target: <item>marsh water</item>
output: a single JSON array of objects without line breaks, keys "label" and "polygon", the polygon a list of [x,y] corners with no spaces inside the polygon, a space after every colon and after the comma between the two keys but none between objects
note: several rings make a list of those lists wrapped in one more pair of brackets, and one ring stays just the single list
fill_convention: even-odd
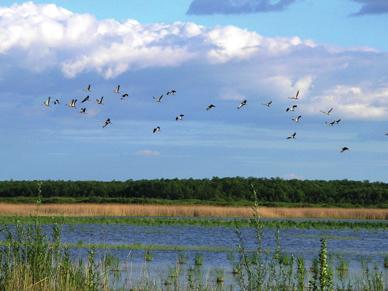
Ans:
[{"label": "marsh water", "polygon": [[[228,281],[232,280],[232,266],[229,252],[239,244],[235,229],[228,227],[188,226],[180,225],[142,226],[123,224],[64,224],[62,228],[61,242],[78,245],[91,244],[104,244],[105,248],[96,249],[97,256],[109,253],[120,259],[122,269],[130,268],[137,277],[146,263],[148,270],[152,275],[164,277],[169,270],[168,266],[174,266],[179,256],[185,256],[188,264],[193,264],[194,256],[200,254],[203,258],[203,269],[206,273],[210,273],[214,270],[222,268]],[[311,261],[318,256],[320,248],[320,238],[326,238],[330,256],[344,258],[349,264],[350,273],[357,273],[360,269],[360,263],[363,259],[371,264],[376,264],[383,269],[384,256],[388,255],[388,231],[381,229],[329,229],[325,230],[309,229],[279,229],[281,251],[286,254],[305,258],[307,266],[311,266]],[[152,262],[145,263],[143,250],[119,249],[109,248],[109,246],[120,245],[135,245],[143,245],[145,250],[149,246],[183,247],[184,251],[162,250],[152,250]],[[251,228],[241,228],[246,249],[254,250],[256,246],[255,230]],[[267,227],[264,231],[263,245],[266,250],[273,251],[276,245],[275,230]],[[87,249],[81,247],[72,249],[72,254],[75,258],[87,256]],[[385,280],[388,280],[388,272],[384,271]],[[45,226],[49,232],[50,225]]]}]

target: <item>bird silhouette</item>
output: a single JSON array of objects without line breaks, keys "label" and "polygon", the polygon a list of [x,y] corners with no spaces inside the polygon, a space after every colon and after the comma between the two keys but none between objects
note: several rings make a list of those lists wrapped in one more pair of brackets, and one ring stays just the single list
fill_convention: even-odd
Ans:
[{"label": "bird silhouette", "polygon": [[114,93],[119,94],[120,94],[120,85],[116,85],[118,86],[113,90]]},{"label": "bird silhouette", "polygon": [[289,99],[298,100],[299,92],[301,91],[298,90],[295,96],[291,97],[288,97]]},{"label": "bird silhouette", "polygon": [[110,124],[111,124],[111,122],[110,118],[107,118],[106,121],[105,121],[103,126],[101,127],[105,128],[106,127]]},{"label": "bird silhouette", "polygon": [[291,119],[296,123],[300,123],[299,122],[302,117],[301,115],[298,116]]},{"label": "bird silhouette", "polygon": [[182,120],[184,116],[185,115],[181,114],[176,117],[176,121]]},{"label": "bird silhouette", "polygon": [[153,96],[153,98],[156,102],[160,103],[162,99],[164,96],[163,94],[158,97]]},{"label": "bird silhouette", "polygon": [[97,104],[103,104],[103,100],[104,98],[103,95],[100,99],[96,99]]},{"label": "bird silhouette", "polygon": [[161,129],[160,128],[158,125],[157,128],[156,126],[153,130],[153,133],[159,133]]},{"label": "bird silhouette", "polygon": [[206,109],[207,111],[212,109],[213,108],[217,107],[216,106],[212,104],[209,104]]},{"label": "bird silhouette", "polygon": [[295,105],[293,105],[289,107],[286,109],[286,112],[292,111],[296,111],[294,110],[299,106]]},{"label": "bird silhouette", "polygon": [[342,153],[346,151],[347,151],[351,150],[347,147],[342,147],[341,151],[340,152]]},{"label": "bird silhouette", "polygon": [[50,105],[51,99],[51,97],[48,97],[48,99],[44,101],[44,105],[47,107],[51,106]]},{"label": "bird silhouette", "polygon": [[68,104],[69,107],[72,108],[76,108],[76,105],[77,99],[72,99]]},{"label": "bird silhouette", "polygon": [[267,107],[270,107],[272,103],[272,101],[270,101],[266,103],[263,103],[261,104]]},{"label": "bird silhouette", "polygon": [[296,137],[296,132],[293,133],[293,134],[287,137],[287,139],[295,139]]},{"label": "bird silhouette", "polygon": [[247,104],[247,100],[245,99],[243,100],[242,100],[237,108],[238,109],[240,109]]},{"label": "bird silhouette", "polygon": [[90,96],[89,95],[85,97],[81,102],[82,103],[84,103],[89,100]]},{"label": "bird silhouette", "polygon": [[173,90],[167,92],[166,94],[169,95],[175,95],[176,94],[176,90],[173,89]]},{"label": "bird silhouette", "polygon": [[326,115],[330,115],[334,108],[331,108],[327,111],[323,111],[321,110],[320,112]]}]

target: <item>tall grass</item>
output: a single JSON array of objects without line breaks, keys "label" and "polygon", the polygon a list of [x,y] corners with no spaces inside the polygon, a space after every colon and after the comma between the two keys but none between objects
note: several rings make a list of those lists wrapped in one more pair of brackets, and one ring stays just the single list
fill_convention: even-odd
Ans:
[{"label": "tall grass", "polygon": [[[218,206],[202,205],[184,205],[118,204],[86,204],[82,203],[66,204],[37,204],[22,204],[0,203],[0,215],[5,216],[86,216],[145,216],[198,217],[253,217],[249,207]],[[259,207],[258,212],[261,217],[272,218],[317,218],[358,219],[388,219],[388,209],[338,208],[316,208],[312,207],[308,208],[264,207]]]},{"label": "tall grass", "polygon": [[[254,227],[256,234],[256,249],[253,253],[247,251],[245,247],[246,242],[238,224],[236,227],[236,234],[238,238],[238,252],[239,256],[235,267],[237,280],[240,289],[243,290],[313,290],[327,291],[334,290],[372,290],[381,291],[386,290],[387,286],[383,279],[383,271],[377,265],[372,270],[367,262],[361,262],[362,274],[357,274],[356,279],[346,281],[347,277],[347,263],[342,259],[335,260],[330,260],[326,240],[321,238],[321,246],[319,254],[312,262],[311,268],[306,269],[304,259],[300,257],[296,259],[292,255],[290,256],[282,253],[281,247],[280,230],[275,231],[275,246],[273,250],[263,250],[263,235],[264,225],[260,219],[257,203],[252,208],[253,217],[250,221],[251,227]],[[254,196],[256,193],[253,188]],[[335,268],[336,263],[339,267]],[[337,278],[336,282],[333,278]]]},{"label": "tall grass", "polygon": [[83,260],[70,255],[70,251],[61,241],[61,231],[59,225],[53,225],[51,231],[44,231],[40,224],[5,226],[1,230],[5,235],[5,243],[0,248],[0,290],[129,290],[253,290],[326,290],[371,290],[382,291],[387,287],[384,282],[381,268],[362,262],[361,271],[356,278],[349,278],[347,271],[347,263],[342,259],[331,260],[325,239],[321,241],[321,249],[311,266],[307,266],[302,257],[295,258],[282,252],[280,231],[276,232],[276,247],[272,250],[263,249],[263,235],[264,229],[259,219],[255,218],[251,222],[256,231],[256,248],[254,252],[245,249],[246,241],[241,231],[236,227],[236,233],[239,240],[236,253],[231,261],[234,267],[234,278],[232,282],[226,280],[227,269],[221,268],[214,269],[207,273],[203,268],[203,259],[199,254],[190,260],[182,253],[178,253],[178,260],[170,269],[165,276],[151,274],[148,268],[152,263],[152,252],[148,250],[144,256],[144,265],[135,278],[129,270],[130,263],[121,261],[108,254],[97,256],[97,251],[92,248],[88,250],[87,257]]}]

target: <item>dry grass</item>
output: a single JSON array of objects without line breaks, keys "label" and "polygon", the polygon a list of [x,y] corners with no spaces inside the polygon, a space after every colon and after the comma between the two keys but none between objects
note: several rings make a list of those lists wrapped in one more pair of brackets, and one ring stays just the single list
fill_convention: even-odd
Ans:
[{"label": "dry grass", "polygon": [[[22,204],[0,203],[0,216],[9,216],[13,215],[24,216],[36,215],[41,216],[171,216],[204,217],[214,216],[223,217],[248,217],[252,215],[251,207],[229,207],[217,206],[195,205],[155,205],[123,204],[45,204],[41,205],[31,204]],[[368,209],[328,208],[290,208],[260,207],[259,212],[262,217],[275,218],[340,218],[363,219],[388,219],[388,209]]]}]

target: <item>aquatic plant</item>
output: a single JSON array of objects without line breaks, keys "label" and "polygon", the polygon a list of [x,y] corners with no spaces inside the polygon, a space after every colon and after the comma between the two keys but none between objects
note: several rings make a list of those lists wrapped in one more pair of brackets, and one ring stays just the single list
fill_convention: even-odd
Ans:
[{"label": "aquatic plant", "polygon": [[327,254],[327,243],[325,239],[321,239],[321,247],[319,255],[319,268],[320,266],[319,272],[320,270],[319,276],[320,286],[320,290],[332,290],[333,288],[333,279],[330,270],[329,270]]},{"label": "aquatic plant", "polygon": [[202,266],[203,264],[203,255],[197,253],[196,255],[195,253],[194,260],[194,265],[197,266]]},{"label": "aquatic plant", "polygon": [[337,280],[335,286],[337,290],[351,290],[382,291],[386,288],[381,269],[376,265],[372,268],[368,262],[362,262],[362,272],[357,274],[356,280],[345,281],[348,265],[343,258],[339,258],[335,261],[331,260],[326,241],[322,240],[319,255],[314,261],[312,269],[307,269],[303,258],[285,254],[281,248],[281,231],[276,231],[277,246],[271,250],[263,248],[264,229],[259,217],[250,224],[256,231],[256,250],[246,250],[246,240],[240,228],[236,226],[236,233],[239,245],[236,252],[231,251],[229,258],[235,272],[232,283],[227,275],[226,269],[220,268],[205,271],[202,267],[203,254],[197,253],[191,263],[180,264],[178,255],[175,266],[163,266],[170,269],[165,275],[156,275],[150,272],[150,260],[146,260],[146,255],[152,257],[153,249],[149,247],[144,253],[144,266],[138,268],[136,278],[128,270],[132,268],[109,253],[98,254],[97,247],[92,245],[88,249],[86,257],[78,259],[70,255],[70,245],[61,243],[61,230],[60,225],[52,225],[51,229],[44,228],[38,222],[26,225],[18,224],[11,226],[6,225],[0,229],[6,239],[0,246],[0,290],[31,290],[35,291],[62,290],[98,291],[123,290],[221,290],[229,289],[254,290],[334,290],[333,280],[335,271],[336,278],[344,278],[343,282]]},{"label": "aquatic plant", "polygon": [[[227,227],[231,228],[240,227],[251,227],[256,229],[255,219],[239,218],[228,219],[220,218],[185,218],[163,217],[77,217],[55,216],[40,216],[36,217],[16,216],[0,216],[0,224],[6,224],[10,225],[17,224],[33,224],[37,221],[42,224],[67,224],[71,225],[88,224],[125,224],[130,225],[153,226],[183,225],[192,226],[217,227]],[[376,229],[388,230],[388,222],[384,221],[348,221],[326,220],[296,220],[287,219],[283,220],[260,220],[260,225],[262,228],[287,229],[291,228],[306,229]]]},{"label": "aquatic plant", "polygon": [[303,291],[305,287],[305,280],[306,274],[305,263],[303,257],[298,257],[297,260],[297,290],[299,291]]},{"label": "aquatic plant", "polygon": [[144,258],[146,262],[148,262],[152,261],[153,257],[153,256],[150,249],[146,249],[144,253]]}]

